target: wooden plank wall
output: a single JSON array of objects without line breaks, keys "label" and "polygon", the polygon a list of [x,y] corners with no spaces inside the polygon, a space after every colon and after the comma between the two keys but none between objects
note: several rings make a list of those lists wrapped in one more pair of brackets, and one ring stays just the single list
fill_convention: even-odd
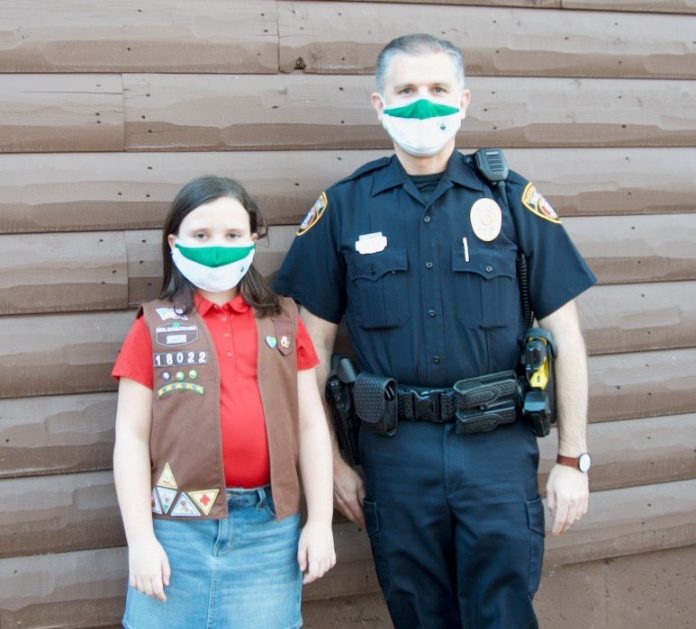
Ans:
[{"label": "wooden plank wall", "polygon": [[[692,0],[434,0],[424,1],[154,0],[147,2],[17,0],[0,5],[0,500],[0,627],[89,627],[117,625],[122,608],[127,556],[110,472],[116,387],[108,372],[138,303],[157,294],[160,273],[159,228],[173,194],[191,177],[206,173],[232,174],[246,185],[271,221],[270,242],[257,259],[267,275],[279,267],[296,225],[322,189],[363,163],[388,152],[389,144],[368,104],[375,55],[390,38],[407,32],[427,31],[450,39],[464,50],[473,101],[457,144],[464,150],[493,145],[505,148],[511,165],[534,181],[555,206],[601,283],[578,300],[590,355],[590,447],[595,459],[591,513],[563,538],[548,538],[544,577],[536,603],[543,627],[689,627],[696,610],[690,584],[696,577],[696,108],[696,3]],[[335,527],[339,561],[333,573],[305,591],[304,614],[308,627],[390,626],[378,589],[365,534],[338,517]],[[553,437],[541,442],[543,484],[555,453]]]}]

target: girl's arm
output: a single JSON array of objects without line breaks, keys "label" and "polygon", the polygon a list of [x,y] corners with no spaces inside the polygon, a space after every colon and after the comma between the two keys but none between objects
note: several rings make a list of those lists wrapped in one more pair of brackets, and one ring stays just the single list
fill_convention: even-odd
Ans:
[{"label": "girl's arm", "polygon": [[316,381],[315,369],[306,369],[298,372],[300,468],[307,503],[308,517],[300,538],[298,550],[298,559],[301,570],[305,573],[303,583],[307,584],[322,576],[335,565],[336,558],[334,548],[332,528],[333,503],[332,451],[330,438],[322,403]]},{"label": "girl's arm", "polygon": [[170,571],[167,556],[154,535],[151,508],[151,466],[149,444],[151,421],[152,390],[135,381],[122,376],[119,386],[113,468],[117,494],[129,549],[129,584],[140,592],[166,601],[163,586],[169,584]]}]

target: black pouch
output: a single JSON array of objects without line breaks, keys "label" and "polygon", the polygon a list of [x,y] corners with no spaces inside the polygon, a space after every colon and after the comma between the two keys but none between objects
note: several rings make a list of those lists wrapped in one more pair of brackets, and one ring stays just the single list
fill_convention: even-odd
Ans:
[{"label": "black pouch", "polygon": [[501,425],[513,423],[516,419],[519,399],[519,386],[515,371],[505,371],[474,378],[459,381],[454,384],[455,402],[456,432],[460,434],[470,434],[490,431]]},{"label": "black pouch", "polygon": [[353,389],[353,396],[356,415],[361,421],[363,426],[375,433],[385,436],[392,436],[396,433],[398,426],[397,384],[395,379],[368,373],[362,372],[357,376]]}]

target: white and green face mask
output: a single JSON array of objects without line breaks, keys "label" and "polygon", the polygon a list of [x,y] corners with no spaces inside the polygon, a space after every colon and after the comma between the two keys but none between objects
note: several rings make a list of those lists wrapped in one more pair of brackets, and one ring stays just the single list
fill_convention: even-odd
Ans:
[{"label": "white and green face mask", "polygon": [[237,286],[250,267],[254,257],[255,249],[255,243],[239,245],[212,246],[195,243],[184,243],[177,239],[172,250],[172,260],[184,277],[197,287],[210,292],[224,292]]},{"label": "white and green face mask", "polygon": [[393,107],[385,107],[383,111],[382,123],[384,128],[396,144],[409,154],[418,157],[432,156],[436,154],[455,136],[461,125],[460,109],[454,106],[435,103],[427,99],[419,99],[405,106]]}]

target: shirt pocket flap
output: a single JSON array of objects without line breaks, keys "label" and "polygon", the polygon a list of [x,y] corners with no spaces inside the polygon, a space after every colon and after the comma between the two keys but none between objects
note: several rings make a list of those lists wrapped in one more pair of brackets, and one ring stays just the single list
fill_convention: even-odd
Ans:
[{"label": "shirt pocket flap", "polygon": [[485,279],[491,279],[502,277],[515,278],[515,257],[510,250],[499,250],[491,247],[473,248],[468,252],[469,259],[466,258],[463,246],[453,246],[452,251],[452,270],[456,272],[463,272],[474,273]]},{"label": "shirt pocket flap", "polygon": [[351,256],[348,267],[349,276],[352,281],[360,279],[374,281],[378,280],[388,273],[394,273],[398,271],[406,271],[408,267],[406,250],[391,248],[377,253],[364,255],[356,253]]}]

